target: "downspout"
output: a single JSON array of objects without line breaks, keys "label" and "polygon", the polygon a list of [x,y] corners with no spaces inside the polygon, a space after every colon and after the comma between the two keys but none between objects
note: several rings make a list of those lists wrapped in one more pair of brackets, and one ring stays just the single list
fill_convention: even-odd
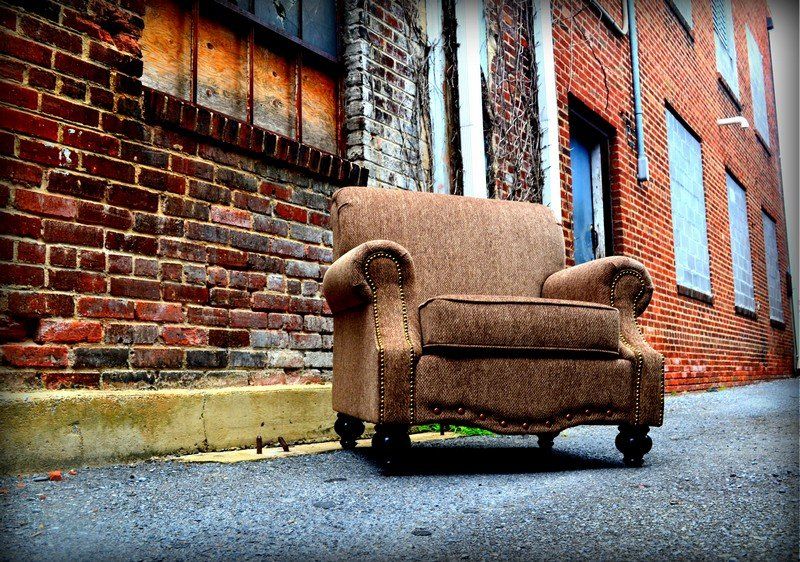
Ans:
[{"label": "downspout", "polygon": [[[789,250],[789,268],[787,272],[791,282],[787,284],[791,292],[790,297],[793,337],[793,362],[794,375],[797,376],[800,369],[800,336],[797,331],[798,325],[798,292],[797,288],[798,282],[796,257]],[[779,127],[775,127],[774,134],[776,139],[775,148],[777,159],[778,176],[784,213],[784,226],[787,243],[790,239],[791,233],[786,206],[786,200],[784,192],[784,180]],[[767,16],[767,32],[770,77],[773,86],[771,99],[773,114],[778,114],[775,84],[772,45],[772,32],[774,28],[773,17]]]},{"label": "downspout", "polygon": [[627,5],[629,29],[634,104],[635,126],[635,131],[637,151],[637,178],[639,182],[643,182],[648,181],[649,177],[648,166],[648,161],[645,150],[643,123],[643,112],[642,108],[640,74],[639,60],[638,41],[634,0],[625,0]]},{"label": "downspout", "polygon": [[597,0],[587,0],[588,4],[600,14],[602,20],[618,35],[623,36],[628,35],[630,43],[635,126],[635,131],[637,154],[637,178],[641,183],[649,180],[648,158],[645,151],[640,72],[638,46],[638,38],[635,13],[634,0],[622,0],[622,24],[620,25]]}]

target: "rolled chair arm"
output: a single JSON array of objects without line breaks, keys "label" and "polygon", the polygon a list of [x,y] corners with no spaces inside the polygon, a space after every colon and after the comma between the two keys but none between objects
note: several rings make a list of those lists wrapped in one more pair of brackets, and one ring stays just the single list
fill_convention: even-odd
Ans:
[{"label": "rolled chair arm", "polygon": [[[402,285],[406,298],[414,293],[415,276],[413,261],[408,251],[401,245],[389,240],[374,240],[360,244],[343,255],[335,261],[325,274],[323,282],[323,292],[333,313],[339,312],[371,303],[378,287],[389,285]],[[396,272],[389,275],[382,275],[380,271],[373,271],[369,267],[373,261],[382,257],[388,258],[396,264]]]},{"label": "rolled chair arm", "polygon": [[558,271],[546,278],[542,291],[542,297],[547,298],[592,302],[614,306],[618,308],[629,308],[634,316],[639,316],[647,307],[651,299],[653,291],[652,280],[644,265],[632,258],[623,256],[610,256]]},{"label": "rolled chair arm", "polygon": [[386,240],[374,240],[359,245],[338,258],[324,276],[323,291],[334,317],[335,328],[333,405],[335,410],[363,420],[378,423],[412,423],[414,418],[414,386],[416,362],[421,353],[421,340],[417,310],[418,302],[413,261],[408,251],[397,243]]},{"label": "rolled chair arm", "polygon": [[636,320],[644,311],[650,302],[653,292],[652,280],[643,264],[631,258],[622,256],[612,256],[592,261],[554,273],[545,280],[542,290],[542,297],[606,304],[618,308],[620,315],[620,356],[631,361],[635,369],[635,407],[630,423],[637,425],[663,425],[664,357],[652,348],[646,340]]}]

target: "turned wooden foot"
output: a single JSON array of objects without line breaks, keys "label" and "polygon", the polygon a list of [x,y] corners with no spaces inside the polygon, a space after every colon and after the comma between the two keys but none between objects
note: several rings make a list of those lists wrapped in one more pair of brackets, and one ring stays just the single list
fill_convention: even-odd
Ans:
[{"label": "turned wooden foot", "polygon": [[551,451],[553,446],[554,439],[559,434],[556,432],[548,432],[544,433],[538,433],[537,435],[539,448],[545,451]]},{"label": "turned wooden foot", "polygon": [[411,444],[410,438],[408,434],[409,426],[402,424],[377,424],[375,427],[375,433],[372,439],[372,448],[379,456],[383,468],[385,472],[390,472],[396,468],[402,455],[410,448]]},{"label": "turned wooden foot", "polygon": [[635,426],[634,425],[619,425],[619,433],[615,440],[615,444],[618,450],[623,453],[625,465],[631,467],[640,467],[643,463],[643,456],[651,450],[652,446],[652,441],[648,434],[649,430],[649,426]]},{"label": "turned wooden foot", "polygon": [[365,428],[364,424],[361,420],[345,414],[339,413],[335,422],[334,429],[339,436],[342,448],[347,450],[355,448],[357,439],[363,434]]}]

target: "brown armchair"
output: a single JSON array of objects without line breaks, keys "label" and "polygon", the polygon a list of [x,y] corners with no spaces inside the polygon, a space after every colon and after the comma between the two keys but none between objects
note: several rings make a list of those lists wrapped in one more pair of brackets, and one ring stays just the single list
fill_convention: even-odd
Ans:
[{"label": "brown armchair", "polygon": [[333,407],[339,414],[335,427],[344,448],[353,447],[366,421],[377,423],[373,446],[390,462],[396,452],[409,445],[408,427],[415,424],[438,423],[474,426],[505,434],[537,434],[542,447],[549,448],[560,430],[580,424],[618,424],[620,431],[616,441],[627,465],[640,465],[650,446],[649,427],[663,424],[663,357],[646,343],[635,320],[651,301],[652,281],[643,265],[629,257],[613,256],[566,269],[562,229],[546,207],[534,204],[369,188],[345,188],[334,193],[331,212],[335,261],[324,277],[324,292],[334,316],[334,360]]}]

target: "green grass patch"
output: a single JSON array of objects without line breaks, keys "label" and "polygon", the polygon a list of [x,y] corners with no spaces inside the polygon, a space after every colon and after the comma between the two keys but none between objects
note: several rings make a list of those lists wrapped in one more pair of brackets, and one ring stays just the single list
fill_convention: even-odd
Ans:
[{"label": "green grass patch", "polygon": [[[484,429],[471,427],[447,425],[447,430],[459,434],[467,436],[494,436],[494,433]],[[416,427],[417,431],[422,432],[440,432],[440,424],[429,424],[427,425],[421,425]]]}]

